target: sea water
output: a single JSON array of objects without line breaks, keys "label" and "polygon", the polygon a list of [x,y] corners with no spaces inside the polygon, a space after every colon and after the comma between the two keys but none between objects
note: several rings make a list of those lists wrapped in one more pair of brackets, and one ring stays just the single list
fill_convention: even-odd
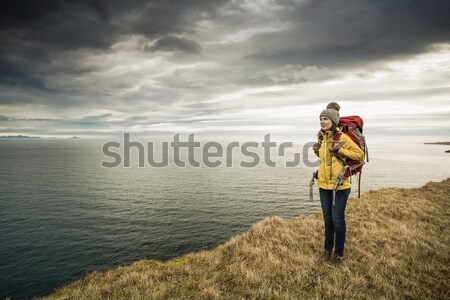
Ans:
[{"label": "sea water", "polygon": [[[314,194],[315,200],[309,201],[309,181],[314,168],[300,163],[297,167],[287,168],[285,162],[288,158],[276,157],[277,168],[265,166],[263,158],[256,168],[239,168],[239,161],[248,159],[235,154],[233,167],[220,166],[215,168],[187,166],[183,168],[172,165],[164,168],[136,167],[101,168],[101,162],[108,159],[102,152],[102,142],[88,140],[2,139],[0,145],[0,297],[27,298],[46,294],[94,270],[101,271],[141,259],[167,260],[189,252],[213,248],[247,229],[253,224],[266,217],[277,216],[288,219],[320,212],[317,185]],[[431,180],[440,181],[450,176],[450,154],[446,153],[448,146],[413,143],[387,143],[370,145],[369,161],[364,168],[361,186],[362,191],[387,187],[419,187]],[[354,178],[352,196],[356,196],[357,182]],[[298,146],[290,151],[301,152],[302,147]]]}]

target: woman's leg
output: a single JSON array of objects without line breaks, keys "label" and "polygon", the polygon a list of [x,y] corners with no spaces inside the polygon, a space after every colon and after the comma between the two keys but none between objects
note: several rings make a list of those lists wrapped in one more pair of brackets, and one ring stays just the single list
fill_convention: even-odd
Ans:
[{"label": "woman's leg", "polygon": [[343,190],[339,190],[336,192],[335,203],[332,207],[332,220],[334,227],[335,235],[335,248],[334,253],[340,256],[344,257],[344,246],[346,235],[345,211],[347,200],[350,194],[350,189]]},{"label": "woman's leg", "polygon": [[319,191],[324,221],[325,229],[325,235],[324,250],[328,252],[332,252],[334,244],[334,229],[332,217],[332,190],[325,190],[320,188]]}]

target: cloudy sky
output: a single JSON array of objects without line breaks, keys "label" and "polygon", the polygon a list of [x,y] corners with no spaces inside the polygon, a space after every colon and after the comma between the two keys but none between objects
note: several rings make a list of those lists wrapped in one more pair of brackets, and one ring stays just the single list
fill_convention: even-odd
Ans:
[{"label": "cloudy sky", "polygon": [[374,140],[419,139],[442,141],[450,139],[450,1],[442,0],[405,1],[267,0],[254,1],[188,0],[163,1],[39,0],[29,1],[5,0],[0,3],[0,48],[0,135],[28,135],[46,137],[101,137],[120,136],[124,131],[143,136],[151,136],[195,133],[216,136],[262,136],[267,133],[307,139],[318,130],[318,115],[330,100],[339,101],[342,115],[358,114],[364,118],[366,135]]}]

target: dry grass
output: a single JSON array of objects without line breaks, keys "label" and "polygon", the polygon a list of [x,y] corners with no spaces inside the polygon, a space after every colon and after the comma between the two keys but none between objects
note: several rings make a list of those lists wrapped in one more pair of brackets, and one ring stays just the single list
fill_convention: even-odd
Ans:
[{"label": "dry grass", "polygon": [[450,243],[449,179],[439,183],[431,182],[419,189],[385,189],[364,193],[361,199],[350,199],[347,210],[347,225],[346,262],[340,266],[330,266],[317,260],[317,256],[322,251],[323,233],[322,215],[302,217],[289,221],[276,217],[265,219],[254,225],[246,232],[234,237],[226,243],[212,250],[189,254],[164,263],[152,260],[143,260],[102,273],[94,272],[84,278],[58,290],[44,299],[330,299],[341,298],[364,299],[450,299],[449,269]]}]

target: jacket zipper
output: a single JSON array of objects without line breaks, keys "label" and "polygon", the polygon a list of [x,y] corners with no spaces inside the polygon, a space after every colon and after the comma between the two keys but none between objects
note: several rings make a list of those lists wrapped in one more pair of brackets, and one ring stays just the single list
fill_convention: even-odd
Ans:
[{"label": "jacket zipper", "polygon": [[330,180],[332,180],[332,159],[331,152],[329,152],[330,156]]}]

